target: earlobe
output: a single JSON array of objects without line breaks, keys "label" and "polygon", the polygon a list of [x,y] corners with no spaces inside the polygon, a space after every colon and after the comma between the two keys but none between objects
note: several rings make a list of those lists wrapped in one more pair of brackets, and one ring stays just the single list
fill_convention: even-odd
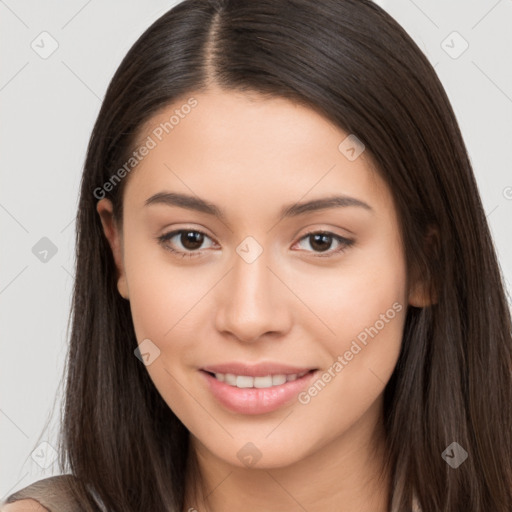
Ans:
[{"label": "earlobe", "polygon": [[122,249],[122,235],[113,215],[113,207],[110,200],[105,198],[98,201],[96,209],[100,217],[104,233],[107,239],[112,252],[113,257],[117,271],[117,287],[120,294],[123,298],[128,299],[129,297],[125,271],[124,267]]},{"label": "earlobe", "polygon": [[[422,308],[437,304],[438,299],[437,292],[431,281],[430,272],[424,271],[417,269],[415,273],[413,282],[409,294],[409,305],[419,308]],[[438,231],[435,227],[430,226],[425,237],[425,251],[431,262],[438,258],[439,240]]]},{"label": "earlobe", "polygon": [[118,290],[120,294],[124,299],[129,300],[129,297],[125,274],[124,274],[118,277],[117,285],[118,289]]},{"label": "earlobe", "polygon": [[430,306],[437,303],[437,298],[435,295],[432,297],[427,288],[427,283],[422,280],[417,280],[412,289],[409,295],[409,299],[408,301],[410,305],[418,308],[422,308]]}]

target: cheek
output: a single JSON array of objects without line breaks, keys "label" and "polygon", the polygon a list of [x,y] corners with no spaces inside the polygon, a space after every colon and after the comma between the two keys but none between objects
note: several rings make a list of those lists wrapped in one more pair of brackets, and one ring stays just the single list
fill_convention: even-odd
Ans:
[{"label": "cheek", "polygon": [[162,378],[168,387],[172,383],[164,368],[179,377],[188,368],[197,365],[198,356],[204,348],[200,343],[207,338],[205,317],[212,308],[212,290],[219,279],[220,272],[213,272],[210,266],[188,266],[159,246],[157,242],[138,237],[134,229],[130,236],[126,236],[124,263],[128,282],[130,306],[137,342],[149,339],[159,348],[160,356],[147,369],[156,383]]},{"label": "cheek", "polygon": [[[307,302],[313,312],[317,312],[319,316],[329,328],[331,336],[327,335],[326,339],[332,338],[331,349],[342,350],[347,341],[355,338],[361,333],[360,338],[364,340],[365,330],[375,325],[383,332],[389,333],[389,339],[401,339],[401,321],[394,321],[401,318],[398,310],[406,310],[406,267],[399,240],[394,237],[379,236],[369,244],[346,253],[336,268],[311,270],[307,276],[297,275],[293,277],[298,296],[307,297]],[[382,328],[382,321],[385,321],[385,329]]]},{"label": "cheek", "polygon": [[200,408],[192,409],[189,395],[183,391],[183,386],[188,389],[186,368],[197,361],[196,351],[199,347],[201,336],[197,335],[198,329],[197,314],[204,302],[208,300],[207,292],[212,287],[204,273],[187,269],[173,263],[172,257],[159,247],[151,247],[151,243],[143,240],[137,241],[136,235],[126,239],[124,263],[128,282],[130,306],[136,337],[139,344],[147,338],[159,348],[159,354],[146,368],[153,382],[168,405],[188,427],[190,421],[204,413]]},{"label": "cheek", "polygon": [[[199,272],[191,272],[175,266],[168,262],[163,264],[157,262],[150,265],[139,266],[134,262],[127,267],[131,310],[138,341],[143,337],[158,339],[162,344],[166,344],[166,340],[181,339],[180,333],[184,333],[193,327],[189,324],[193,322],[194,314],[193,310],[203,299],[209,288],[207,279]],[[184,337],[189,340],[189,335]]]},{"label": "cheek", "polygon": [[[330,356],[325,367],[335,376],[324,397],[328,402],[340,393],[348,399],[354,398],[354,410],[374,400],[382,390],[392,374],[400,352],[407,306],[406,295],[406,266],[398,239],[383,236],[373,242],[371,246],[355,251],[341,263],[339,269],[316,281],[315,292],[308,295],[308,303],[329,328],[331,332],[321,336],[322,344]],[[315,326],[310,323],[311,335],[325,330],[317,320]]]}]

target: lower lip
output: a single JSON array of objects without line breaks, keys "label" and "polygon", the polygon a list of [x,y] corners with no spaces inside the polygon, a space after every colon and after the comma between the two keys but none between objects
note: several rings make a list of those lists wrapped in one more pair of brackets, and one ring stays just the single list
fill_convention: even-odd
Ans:
[{"label": "lower lip", "polygon": [[273,386],[269,388],[240,388],[232,386],[218,380],[213,376],[201,369],[201,373],[214,397],[225,407],[231,411],[238,413],[252,415],[268,413],[276,410],[293,400],[311,381],[318,371],[313,371],[293,381],[287,382],[281,385]]}]

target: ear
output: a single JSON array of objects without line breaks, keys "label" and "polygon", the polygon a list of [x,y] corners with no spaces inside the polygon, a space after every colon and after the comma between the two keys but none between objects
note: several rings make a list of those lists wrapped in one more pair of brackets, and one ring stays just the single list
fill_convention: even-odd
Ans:
[{"label": "ear", "polygon": [[122,233],[114,217],[112,202],[105,198],[98,201],[96,209],[100,217],[104,233],[111,248],[117,271],[117,285],[119,293],[123,298],[128,299],[129,297],[123,258],[123,250]]},{"label": "ear", "polygon": [[[408,300],[409,304],[418,308],[422,308],[430,306],[437,303],[438,299],[438,295],[429,278],[429,272],[416,268],[414,272]],[[437,258],[439,243],[439,234],[437,228],[430,226],[424,238],[425,252],[431,261]]]}]

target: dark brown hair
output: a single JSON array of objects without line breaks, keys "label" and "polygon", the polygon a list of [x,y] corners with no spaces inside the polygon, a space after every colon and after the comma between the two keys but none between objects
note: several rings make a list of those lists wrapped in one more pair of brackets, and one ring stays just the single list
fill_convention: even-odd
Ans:
[{"label": "dark brown hair", "polygon": [[[76,492],[86,510],[95,510],[85,488],[94,489],[109,511],[182,511],[190,434],[160,396],[143,364],[133,355],[137,345],[129,304],[117,293],[115,265],[96,210],[97,198],[94,194],[129,158],[142,126],[163,107],[214,84],[228,91],[258,92],[269,97],[281,97],[309,106],[361,140],[391,192],[398,212],[410,281],[421,274],[430,285],[435,304],[424,308],[408,307],[400,357],[386,389],[384,414],[389,466],[393,479],[389,509],[395,512],[410,512],[412,496],[416,495],[423,512],[508,512],[512,505],[512,326],[501,274],[467,151],[447,95],[427,58],[394,19],[369,0],[185,0],[158,19],[135,43],[111,80],[89,143],[77,216],[76,277],[60,452],[62,469],[77,476]],[[466,461],[454,470],[440,454],[455,440],[470,454]],[[116,218],[122,222],[122,195],[127,176],[106,195],[114,204]],[[435,243],[426,244],[427,234],[434,233]]]}]

